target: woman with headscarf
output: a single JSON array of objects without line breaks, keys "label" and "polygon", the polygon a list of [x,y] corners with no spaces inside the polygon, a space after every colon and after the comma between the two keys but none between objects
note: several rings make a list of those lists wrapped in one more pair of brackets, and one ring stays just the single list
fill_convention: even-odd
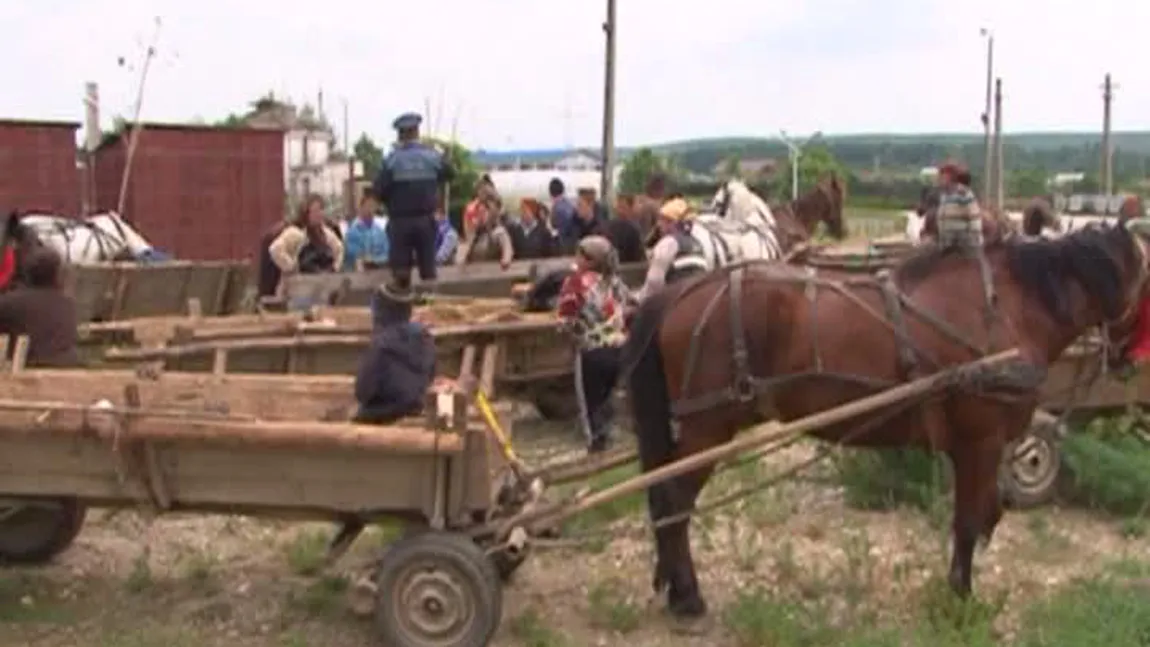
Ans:
[{"label": "woman with headscarf", "polygon": [[308,196],[297,215],[295,222],[283,230],[269,246],[269,256],[283,274],[299,273],[304,274],[336,271],[342,265],[344,252],[343,244],[327,222],[323,211],[324,203],[321,196],[314,194]]},{"label": "woman with headscarf", "polygon": [[574,272],[563,282],[558,302],[558,313],[563,327],[576,339],[575,382],[583,429],[588,441],[588,453],[606,451],[611,439],[611,426],[614,416],[612,397],[620,367],[621,348],[626,338],[625,309],[629,299],[627,288],[617,274],[618,264],[616,253],[610,242],[602,236],[589,236],[579,241],[576,251]]}]

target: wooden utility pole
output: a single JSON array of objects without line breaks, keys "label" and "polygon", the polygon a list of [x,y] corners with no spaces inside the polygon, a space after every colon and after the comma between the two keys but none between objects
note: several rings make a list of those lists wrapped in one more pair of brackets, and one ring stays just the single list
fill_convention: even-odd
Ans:
[{"label": "wooden utility pole", "polygon": [[95,153],[102,139],[102,134],[100,129],[98,85],[94,82],[86,82],[84,102],[85,110],[85,117],[84,192],[82,196],[82,215],[87,216],[95,212],[97,205],[97,196],[95,186],[95,170],[96,158]]},{"label": "wooden utility pole", "polygon": [[616,40],[616,0],[607,0],[607,16],[603,26],[606,41],[605,54],[604,114],[603,121],[603,136],[601,158],[602,163],[600,193],[602,201],[609,205],[614,205],[614,168],[615,164],[614,135],[615,66]]},{"label": "wooden utility pole", "polygon": [[350,142],[349,115],[349,103],[345,96],[342,101],[343,105],[343,120],[344,150],[347,157],[348,168],[348,172],[346,200],[346,218],[351,219],[356,212],[356,204],[357,200],[356,191],[355,156],[352,150]]},{"label": "wooden utility pole", "polygon": [[981,30],[981,34],[987,37],[985,103],[982,118],[984,129],[984,146],[985,160],[984,164],[982,194],[989,201],[992,188],[996,186],[993,172],[994,158],[994,150],[991,139],[992,95],[994,35],[985,28]]},{"label": "wooden utility pole", "polygon": [[1113,153],[1111,138],[1111,110],[1114,86],[1111,81],[1111,76],[1108,72],[1104,77],[1103,92],[1103,102],[1104,106],[1102,140],[1101,147],[1101,179],[1104,196],[1110,197],[1113,193],[1113,171],[1112,167]]},{"label": "wooden utility pole", "polygon": [[995,206],[1000,213],[1004,207],[1004,176],[1002,122],[1002,79],[998,77],[995,81],[994,108],[994,138],[995,161],[994,165],[995,171]]}]

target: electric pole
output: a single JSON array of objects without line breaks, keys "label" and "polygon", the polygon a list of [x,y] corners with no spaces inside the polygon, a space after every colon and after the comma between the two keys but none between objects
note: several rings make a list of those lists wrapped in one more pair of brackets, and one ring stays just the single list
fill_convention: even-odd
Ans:
[{"label": "electric pole", "polygon": [[356,188],[355,157],[350,142],[349,113],[349,103],[346,97],[342,98],[343,116],[343,140],[344,150],[347,157],[348,167],[348,173],[346,201],[346,216],[349,220],[353,218],[356,211]]},{"label": "electric pole", "polygon": [[990,29],[982,28],[979,33],[987,39],[985,106],[981,119],[984,127],[984,143],[985,161],[983,173],[983,193],[988,200],[992,187],[996,186],[993,174],[993,149],[991,144],[992,88],[994,36]]},{"label": "electric pole", "polygon": [[994,119],[995,125],[994,129],[995,169],[996,194],[995,205],[1000,213],[1004,210],[1004,179],[1005,175],[1003,161],[1002,111],[1002,79],[998,77],[995,81],[994,108]]},{"label": "electric pole", "polygon": [[603,120],[603,135],[601,159],[602,163],[600,194],[604,204],[614,205],[614,167],[615,163],[614,138],[615,59],[616,45],[616,0],[607,0],[607,17],[602,26],[605,33],[606,46],[605,53],[604,115]]},{"label": "electric pole", "polygon": [[1113,151],[1111,140],[1111,110],[1114,86],[1111,81],[1111,76],[1108,72],[1104,77],[1103,92],[1103,99],[1104,107],[1101,152],[1101,177],[1104,195],[1108,198],[1113,194],[1113,171],[1112,167]]}]

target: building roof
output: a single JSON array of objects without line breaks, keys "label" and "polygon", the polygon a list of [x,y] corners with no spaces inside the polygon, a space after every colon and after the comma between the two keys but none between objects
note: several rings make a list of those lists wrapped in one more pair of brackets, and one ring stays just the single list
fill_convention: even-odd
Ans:
[{"label": "building roof", "polygon": [[80,122],[41,120],[28,120],[0,118],[0,126],[29,127],[52,128],[63,128],[75,130],[81,127]]},{"label": "building roof", "polygon": [[599,161],[598,153],[587,149],[573,148],[571,149],[534,149],[499,151],[487,151],[481,149],[473,152],[473,159],[478,164],[486,166],[518,163],[529,164],[540,164],[553,163],[568,157],[579,155],[587,156]]}]

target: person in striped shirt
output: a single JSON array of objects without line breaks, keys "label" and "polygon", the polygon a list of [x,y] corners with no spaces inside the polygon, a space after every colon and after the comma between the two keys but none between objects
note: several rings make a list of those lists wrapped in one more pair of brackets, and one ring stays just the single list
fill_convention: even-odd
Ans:
[{"label": "person in striped shirt", "polygon": [[939,170],[940,196],[937,216],[938,244],[943,247],[957,246],[965,248],[980,248],[984,245],[982,222],[982,213],[977,200],[969,185],[970,175],[962,165],[952,162],[943,165]]}]

